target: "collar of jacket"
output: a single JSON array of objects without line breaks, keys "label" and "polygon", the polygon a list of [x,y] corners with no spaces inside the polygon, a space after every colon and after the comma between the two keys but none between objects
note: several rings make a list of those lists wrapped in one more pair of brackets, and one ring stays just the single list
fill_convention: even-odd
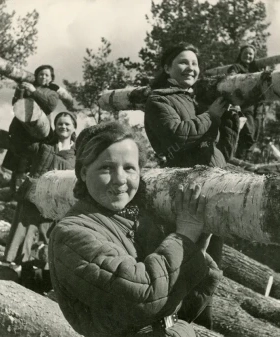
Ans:
[{"label": "collar of jacket", "polygon": [[168,78],[166,87],[158,89],[153,90],[151,94],[168,95],[178,93],[182,93],[186,94],[191,97],[194,97],[194,91],[192,87],[185,89],[181,88],[176,80],[172,79],[169,79]]}]

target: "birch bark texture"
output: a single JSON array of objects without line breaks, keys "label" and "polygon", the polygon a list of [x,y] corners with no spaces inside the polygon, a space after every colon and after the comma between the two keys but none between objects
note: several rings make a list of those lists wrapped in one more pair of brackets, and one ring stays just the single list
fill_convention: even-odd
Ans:
[{"label": "birch bark texture", "polygon": [[[279,223],[280,213],[280,177],[274,176],[262,176],[249,173],[236,173],[217,168],[212,168],[201,166],[191,168],[181,169],[171,168],[147,170],[143,172],[142,181],[139,192],[139,200],[144,211],[148,214],[154,214],[165,222],[173,224],[175,229],[175,213],[173,201],[179,184],[187,185],[194,182],[202,186],[202,194],[206,196],[207,202],[205,214],[205,231],[224,237],[230,237],[235,236],[263,243],[280,243],[280,227]],[[35,204],[44,217],[54,219],[61,219],[74,203],[73,190],[76,179],[74,171],[51,171],[42,176],[32,185],[28,194],[28,199]]]}]

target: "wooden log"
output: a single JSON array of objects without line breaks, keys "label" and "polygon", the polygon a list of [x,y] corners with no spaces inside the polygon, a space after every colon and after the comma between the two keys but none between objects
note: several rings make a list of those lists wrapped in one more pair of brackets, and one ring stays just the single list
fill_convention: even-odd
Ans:
[{"label": "wooden log", "polygon": [[273,282],[270,294],[270,296],[280,300],[280,274],[268,267],[239,252],[235,249],[227,245],[223,245],[223,249],[222,264],[221,268],[224,272],[225,276],[243,285],[244,286],[264,295],[270,276],[273,276]]},{"label": "wooden log", "polygon": [[59,308],[58,304],[21,286],[13,282],[7,281],[0,281],[0,336],[5,337],[76,337],[81,336],[73,330],[64,318]]},{"label": "wooden log", "polygon": [[[262,101],[278,101],[280,98],[280,71],[275,71],[270,74],[260,72],[249,74],[242,74],[231,76],[227,76],[223,75],[214,77],[204,77],[198,80],[194,88],[196,95],[198,101],[206,105],[210,104],[219,96],[225,96],[232,104],[241,106],[248,105]],[[145,110],[145,102],[151,91],[149,87],[139,87],[137,88],[127,88],[108,91],[102,94],[98,102],[101,108],[108,111],[123,110]]]},{"label": "wooden log", "polygon": [[[280,178],[243,173],[237,173],[215,168],[197,166],[193,168],[185,169],[168,168],[164,169],[153,169],[145,171],[143,175],[143,190],[141,194],[141,200],[146,212],[157,215],[165,222],[174,224],[175,220],[173,202],[178,184],[188,185],[191,181],[202,185],[202,193],[207,197],[205,230],[220,236],[236,236],[259,242],[280,242],[280,231],[279,220],[280,206],[279,202],[280,194]],[[38,179],[37,183],[33,185],[27,198],[36,205],[44,217],[54,219],[61,219],[75,201],[72,192],[76,179],[73,171],[53,171],[47,173]]]},{"label": "wooden log", "polygon": [[[21,68],[19,68],[15,66],[10,62],[0,57],[0,74],[4,76],[17,82],[25,82],[34,83],[35,79],[34,74],[31,73]],[[59,98],[60,98],[62,102],[68,110],[73,110],[74,102],[74,100],[70,93],[65,89],[61,87],[60,87],[58,91]]]},{"label": "wooden log", "polygon": [[[238,312],[241,313],[244,311],[244,314],[252,316],[252,320],[257,319],[255,324],[259,325],[258,320],[263,320],[267,322],[276,326],[280,327],[280,301],[272,298],[266,297],[263,295],[256,293],[250,289],[247,288],[228,278],[224,277],[218,286],[214,297],[219,299],[214,299],[214,306],[213,311],[216,316],[216,321],[220,322],[224,321],[220,314],[219,308],[217,307],[217,303],[224,299],[231,300],[233,307],[236,307]],[[246,323],[238,322],[238,326],[242,327]],[[235,323],[230,321],[229,319],[228,324],[231,326]],[[230,316],[231,308],[228,308],[227,311]],[[246,336],[246,332],[242,332],[245,334],[240,334],[240,336]],[[225,334],[225,331],[217,330]],[[260,332],[264,332],[261,328]],[[278,333],[280,333],[280,329],[278,329]]]},{"label": "wooden log", "polygon": [[35,101],[31,98],[26,98],[24,99],[20,99],[14,104],[13,109],[15,116],[21,123],[26,130],[27,130],[30,135],[39,140],[43,139],[48,136],[51,128],[50,122],[48,118]]},{"label": "wooden log", "polygon": [[[256,63],[259,68],[264,68],[268,66],[273,66],[280,63],[280,55],[276,55],[274,56],[266,57],[258,59],[256,59]],[[228,70],[232,65],[224,65],[226,66],[222,66],[206,70],[204,75],[211,76],[226,74]]]},{"label": "wooden log", "polygon": [[214,296],[213,303],[213,310],[214,330],[227,336],[234,337],[261,337],[265,336],[274,337],[280,337],[280,329],[274,325],[263,320],[255,318],[251,315],[245,310],[241,308],[239,304],[234,301],[230,296],[226,297]]}]

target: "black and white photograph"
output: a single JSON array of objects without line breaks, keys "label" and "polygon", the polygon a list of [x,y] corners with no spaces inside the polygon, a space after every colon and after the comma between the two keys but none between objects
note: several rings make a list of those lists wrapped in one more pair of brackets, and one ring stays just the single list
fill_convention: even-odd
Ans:
[{"label": "black and white photograph", "polygon": [[0,0],[0,337],[280,337],[280,0]]}]

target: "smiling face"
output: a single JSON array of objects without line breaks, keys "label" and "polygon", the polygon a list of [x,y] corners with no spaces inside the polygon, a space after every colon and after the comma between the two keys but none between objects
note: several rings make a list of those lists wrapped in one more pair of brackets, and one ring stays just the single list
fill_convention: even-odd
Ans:
[{"label": "smiling face", "polygon": [[87,189],[92,198],[105,208],[114,211],[122,210],[133,198],[138,190],[140,178],[139,157],[139,152],[138,147],[134,141],[130,139],[126,139],[111,145],[100,154],[95,161],[86,167],[83,167],[81,171],[81,178],[86,183]]},{"label": "smiling face", "polygon": [[200,71],[198,64],[198,60],[196,55],[193,51],[187,50],[177,55],[170,66],[165,65],[165,70],[167,74],[169,74],[170,78],[176,80],[182,88],[186,89],[190,87],[197,81]]},{"label": "smiling face", "polygon": [[47,85],[52,81],[52,77],[50,69],[44,69],[40,71],[37,76],[36,81],[40,86]]},{"label": "smiling face", "polygon": [[241,62],[242,62],[246,64],[250,64],[254,59],[255,53],[253,49],[249,47],[245,48],[242,52],[241,57],[240,56]]},{"label": "smiling face", "polygon": [[67,139],[72,137],[71,136],[75,130],[75,128],[72,120],[70,116],[62,116],[58,118],[58,119],[55,126],[55,131],[57,135],[59,140],[63,140]]}]

